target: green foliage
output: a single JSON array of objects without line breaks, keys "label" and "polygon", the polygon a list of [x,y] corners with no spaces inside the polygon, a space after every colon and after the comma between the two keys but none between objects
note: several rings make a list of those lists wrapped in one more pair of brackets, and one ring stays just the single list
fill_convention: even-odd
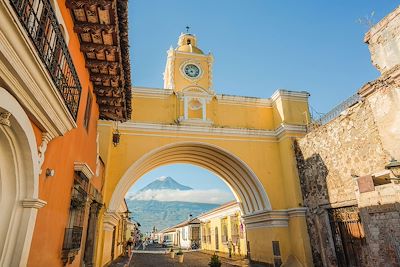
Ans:
[{"label": "green foliage", "polygon": [[215,254],[211,256],[211,259],[209,264],[207,264],[211,267],[220,267],[221,265],[221,261],[220,261],[218,256]]}]

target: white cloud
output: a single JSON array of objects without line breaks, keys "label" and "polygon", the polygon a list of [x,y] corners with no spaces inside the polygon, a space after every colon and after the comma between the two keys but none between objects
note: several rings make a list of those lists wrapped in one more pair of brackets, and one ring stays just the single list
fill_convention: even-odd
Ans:
[{"label": "white cloud", "polygon": [[148,190],[139,192],[133,195],[132,194],[127,196],[128,199],[141,200],[146,200],[169,201],[179,201],[201,203],[208,203],[219,204],[227,202],[233,200],[233,196],[232,193],[223,191],[217,189],[201,190],[193,189],[195,190],[179,190],[164,189],[160,190]]}]

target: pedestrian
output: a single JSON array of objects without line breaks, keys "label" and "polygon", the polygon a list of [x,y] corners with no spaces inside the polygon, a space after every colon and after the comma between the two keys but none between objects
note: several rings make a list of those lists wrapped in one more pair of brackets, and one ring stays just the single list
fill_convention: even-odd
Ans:
[{"label": "pedestrian", "polygon": [[128,257],[130,258],[131,256],[133,243],[132,238],[128,238],[130,239],[127,241],[127,243]]},{"label": "pedestrian", "polygon": [[233,244],[231,239],[229,239],[228,244],[229,258],[233,257],[232,256],[232,246]]},{"label": "pedestrian", "polygon": [[142,245],[143,246],[143,250],[145,250],[147,245],[147,240],[145,239]]}]

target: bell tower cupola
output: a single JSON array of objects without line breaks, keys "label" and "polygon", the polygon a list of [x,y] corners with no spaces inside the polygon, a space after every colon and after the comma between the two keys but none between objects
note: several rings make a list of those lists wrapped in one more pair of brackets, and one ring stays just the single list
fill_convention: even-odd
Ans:
[{"label": "bell tower cupola", "polygon": [[179,114],[177,119],[181,124],[192,125],[211,125],[212,122],[208,119],[207,112],[207,107],[211,100],[215,94],[212,88],[212,73],[213,57],[211,53],[205,55],[198,45],[198,41],[195,35],[188,32],[180,35],[178,39],[178,43],[176,48],[170,48],[167,52],[167,60],[164,75],[164,88],[174,91],[178,97],[179,101]]},{"label": "bell tower cupola", "polygon": [[177,48],[170,48],[167,52],[167,60],[164,75],[164,88],[173,90],[176,92],[182,92],[186,89],[191,88],[196,88],[213,95],[212,84],[212,71],[213,57],[211,53],[205,55],[203,52],[198,46],[198,41],[196,35],[189,33],[181,33],[178,39]]}]

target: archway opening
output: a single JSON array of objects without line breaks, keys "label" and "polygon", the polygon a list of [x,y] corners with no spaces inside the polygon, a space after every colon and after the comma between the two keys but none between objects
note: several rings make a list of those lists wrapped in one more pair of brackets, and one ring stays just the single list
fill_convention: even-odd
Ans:
[{"label": "archway opening", "polygon": [[170,227],[184,221],[198,216],[229,202],[239,202],[236,195],[225,181],[213,173],[203,168],[188,164],[171,164],[159,167],[145,174],[130,188],[125,197],[126,202],[129,209],[132,213],[133,220],[141,223],[141,233],[148,234],[155,229],[160,230]]},{"label": "archway opening", "polygon": [[244,215],[249,215],[265,211],[271,210],[271,206],[267,195],[263,186],[258,178],[246,163],[241,160],[232,153],[214,145],[196,142],[181,142],[167,145],[166,145],[148,152],[130,166],[126,171],[117,184],[111,198],[108,210],[110,212],[116,212],[123,200],[125,195],[134,183],[141,177],[150,171],[158,167],[170,164],[182,163],[195,165],[208,170],[224,180],[230,187],[236,196]]}]

